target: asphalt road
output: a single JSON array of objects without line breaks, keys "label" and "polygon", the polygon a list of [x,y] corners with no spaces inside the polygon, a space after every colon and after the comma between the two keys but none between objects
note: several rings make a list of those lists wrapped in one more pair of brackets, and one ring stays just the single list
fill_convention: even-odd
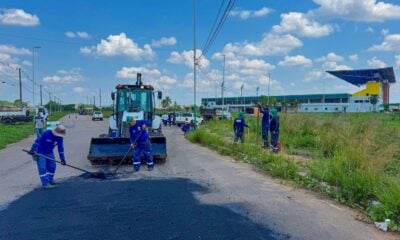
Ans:
[{"label": "asphalt road", "polygon": [[[178,128],[168,127],[163,130],[167,137],[168,151],[169,156],[166,164],[156,166],[154,171],[148,173],[144,165],[139,173],[133,173],[131,166],[123,166],[117,178],[112,180],[86,179],[80,176],[81,172],[61,166],[57,169],[56,178],[60,183],[55,189],[40,189],[36,165],[21,149],[30,147],[33,137],[9,146],[0,152],[0,239],[250,239],[400,239],[398,234],[380,232],[372,225],[359,220],[359,213],[306,190],[294,188],[259,172],[250,165],[234,161],[229,158],[220,156],[214,152],[186,141]],[[68,134],[65,140],[67,162],[86,169],[110,171],[115,167],[92,167],[86,159],[91,137],[96,136],[106,131],[106,122],[92,122],[88,116],[65,117],[62,122],[68,127]]]}]

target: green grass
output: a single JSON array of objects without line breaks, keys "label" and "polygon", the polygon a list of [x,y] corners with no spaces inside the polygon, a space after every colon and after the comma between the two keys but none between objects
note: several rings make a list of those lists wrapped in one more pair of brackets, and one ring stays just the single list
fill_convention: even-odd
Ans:
[{"label": "green grass", "polygon": [[[35,134],[35,131],[33,126],[33,122],[30,122],[26,123],[19,123],[11,125],[8,125],[0,124],[0,149],[3,149],[9,144],[15,143],[31,135]],[[49,117],[49,121],[54,121],[58,120],[69,113],[65,112],[61,112],[59,113],[54,113]]]},{"label": "green grass", "polygon": [[14,143],[19,141],[34,133],[33,123],[29,122],[30,123],[21,123],[13,125],[8,125],[0,124],[0,149],[6,148],[5,147],[9,144]]},{"label": "green grass", "polygon": [[[362,208],[370,216],[372,220],[381,221],[387,218],[392,219],[392,229],[398,229],[400,219],[400,115],[383,113],[333,114],[297,114],[281,114],[281,126],[280,139],[283,145],[283,153],[278,155],[272,154],[261,149],[261,125],[257,123],[256,118],[247,117],[247,121],[250,128],[246,133],[246,141],[244,145],[232,143],[233,136],[232,121],[212,121],[201,127],[198,131],[189,133],[188,138],[192,141],[207,146],[225,155],[231,156],[236,159],[254,164],[260,168],[274,175],[295,181],[300,184],[323,192],[350,206]],[[294,161],[294,155],[300,155],[309,161]]]}]

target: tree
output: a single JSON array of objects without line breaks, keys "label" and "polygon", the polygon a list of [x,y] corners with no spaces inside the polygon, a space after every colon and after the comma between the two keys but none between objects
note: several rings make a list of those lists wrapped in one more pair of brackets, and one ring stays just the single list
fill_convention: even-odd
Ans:
[{"label": "tree", "polygon": [[170,97],[167,96],[167,97],[162,100],[161,103],[161,104],[164,109],[170,107],[170,106],[172,102],[172,99],[171,101]]},{"label": "tree", "polygon": [[[18,99],[14,101],[14,106],[19,107],[21,106],[21,104],[20,99]],[[27,102],[22,102],[22,108],[23,107],[27,107],[28,106]]]},{"label": "tree", "polygon": [[376,105],[379,101],[379,96],[377,95],[371,95],[369,98],[370,102],[373,106],[373,111],[376,111]]}]

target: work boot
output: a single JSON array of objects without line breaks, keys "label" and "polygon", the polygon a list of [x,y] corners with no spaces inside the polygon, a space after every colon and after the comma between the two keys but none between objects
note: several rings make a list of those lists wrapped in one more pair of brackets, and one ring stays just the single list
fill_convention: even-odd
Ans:
[{"label": "work boot", "polygon": [[42,185],[42,188],[45,189],[50,189],[56,187],[54,185],[46,184]]},{"label": "work boot", "polygon": [[153,171],[154,167],[155,166],[148,166],[148,171]]},{"label": "work boot", "polygon": [[53,186],[55,186],[59,184],[54,181],[51,181],[49,184]]}]

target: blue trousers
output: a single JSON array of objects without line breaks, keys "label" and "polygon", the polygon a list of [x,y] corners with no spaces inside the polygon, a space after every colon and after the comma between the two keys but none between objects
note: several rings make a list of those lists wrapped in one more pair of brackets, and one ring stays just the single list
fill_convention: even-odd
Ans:
[{"label": "blue trousers", "polygon": [[277,148],[278,147],[279,133],[280,132],[271,132],[271,144],[273,148]]},{"label": "blue trousers", "polygon": [[237,143],[240,138],[241,143],[244,143],[244,132],[236,131],[235,134],[234,142]]},{"label": "blue trousers", "polygon": [[268,145],[269,140],[268,137],[269,129],[269,125],[263,124],[262,124],[262,138],[264,142],[264,146],[268,146],[269,144]]},{"label": "blue trousers", "polygon": [[146,160],[148,168],[149,167],[153,167],[154,163],[153,164],[153,159],[150,145],[139,145],[134,149],[133,162],[133,167],[135,171],[138,171],[140,168],[141,162],[141,158],[142,154],[143,154]]},{"label": "blue trousers", "polygon": [[[42,185],[48,185],[48,184],[53,182],[53,180],[56,168],[56,164],[54,161],[46,159],[47,158],[42,157],[38,157],[37,162],[37,164],[39,175]],[[52,153],[51,154],[47,154],[45,155],[51,158],[54,159],[54,154]]]},{"label": "blue trousers", "polygon": [[36,133],[38,139],[42,134],[43,133],[43,129],[41,128],[37,128],[35,129]]}]

